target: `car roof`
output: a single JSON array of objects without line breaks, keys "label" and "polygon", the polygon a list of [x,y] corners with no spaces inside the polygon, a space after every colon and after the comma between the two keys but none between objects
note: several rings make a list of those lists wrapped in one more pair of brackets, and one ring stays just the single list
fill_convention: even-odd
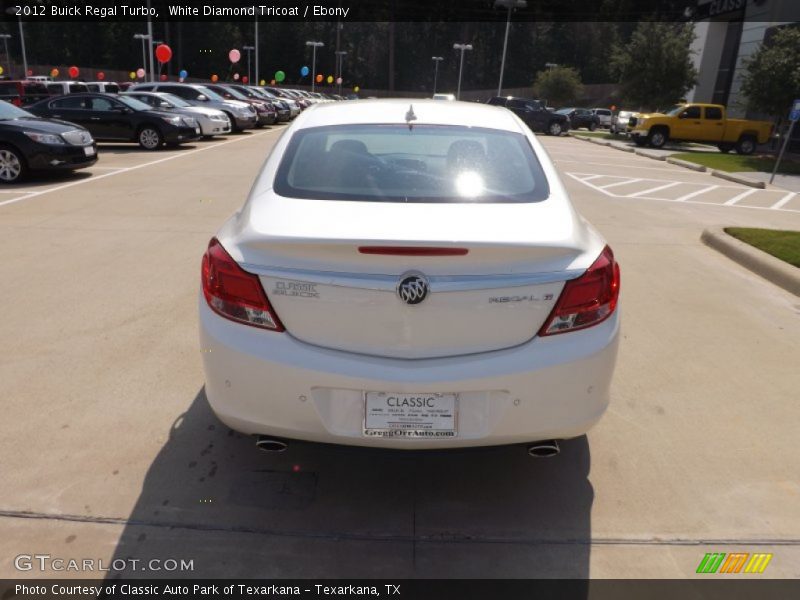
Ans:
[{"label": "car roof", "polygon": [[444,103],[434,99],[377,99],[373,100],[358,100],[357,109],[353,102],[341,102],[325,104],[318,104],[303,114],[302,127],[315,127],[342,124],[407,124],[407,113],[412,109],[415,117],[410,123],[416,124],[464,125],[520,132],[521,128],[516,116],[505,108],[478,103],[457,101]]}]

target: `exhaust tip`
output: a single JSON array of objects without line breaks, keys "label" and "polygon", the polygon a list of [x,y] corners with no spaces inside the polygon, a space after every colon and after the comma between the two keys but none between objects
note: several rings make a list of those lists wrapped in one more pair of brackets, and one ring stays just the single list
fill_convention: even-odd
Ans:
[{"label": "exhaust tip", "polygon": [[528,445],[527,450],[528,455],[535,458],[548,458],[556,456],[560,453],[560,448],[558,442],[555,440],[547,440],[538,442]]},{"label": "exhaust tip", "polygon": [[280,453],[286,451],[288,448],[288,443],[263,436],[258,436],[256,443],[257,448],[268,453]]}]

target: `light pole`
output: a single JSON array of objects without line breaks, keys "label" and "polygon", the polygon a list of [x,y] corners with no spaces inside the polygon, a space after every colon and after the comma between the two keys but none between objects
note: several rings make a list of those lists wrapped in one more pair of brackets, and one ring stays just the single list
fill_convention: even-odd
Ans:
[{"label": "light pole", "polygon": [[[147,0],[147,8],[148,12],[147,23],[147,34],[149,39],[153,41],[153,32],[152,21],[150,16],[151,8],[151,1]],[[150,58],[150,68],[151,82],[155,81],[155,63],[151,47]],[[147,69],[147,65],[144,65],[144,68]]]},{"label": "light pole", "polygon": [[[155,69],[155,64],[156,60],[155,53],[155,48],[165,42],[158,40],[151,41],[150,55],[150,59],[152,68],[152,72],[151,81],[156,82]],[[159,62],[159,77],[160,75],[161,65]]]},{"label": "light pole", "polygon": [[259,76],[259,54],[258,50],[259,42],[258,19],[258,15],[255,18],[254,30],[255,66],[255,80],[253,85],[259,85],[260,81]]},{"label": "light pole", "polygon": [[434,61],[435,66],[434,69],[434,74],[433,93],[435,96],[437,90],[438,70],[439,64],[444,58],[440,56],[434,56],[430,58]]},{"label": "light pole", "polygon": [[147,57],[146,44],[150,37],[148,34],[134,34],[133,39],[140,39],[142,43],[142,52],[143,60],[142,67],[147,74],[148,68]]},{"label": "light pole", "polygon": [[323,42],[311,41],[306,41],[306,46],[310,46],[313,48],[312,61],[312,94],[315,90],[316,74],[315,65],[316,67],[316,48],[325,46]]},{"label": "light pole", "polygon": [[462,79],[464,56],[464,52],[468,50],[470,51],[473,50],[473,46],[469,44],[464,44],[456,43],[452,46],[456,50],[460,50],[460,64],[459,71],[458,84],[456,98],[457,100],[460,99],[460,92]]},{"label": "light pole", "polygon": [[244,46],[241,48],[247,52],[247,61],[248,67],[247,74],[249,82],[252,81],[251,76],[251,51],[255,50],[255,46]]},{"label": "light pole", "polygon": [[512,10],[515,8],[524,8],[528,6],[526,0],[495,0],[494,7],[506,7],[508,11],[505,32],[500,71],[497,96],[501,96],[507,48],[511,17]]},{"label": "light pole", "polygon": [[339,96],[342,92],[342,88],[343,74],[342,76],[343,68],[343,63],[344,57],[349,53],[346,51],[336,51],[335,53],[337,56],[337,71],[338,73],[337,78],[339,81],[338,85],[339,87]]},{"label": "light pole", "polygon": [[11,68],[10,57],[8,49],[8,41],[12,36],[9,34],[0,34],[0,38],[2,38],[4,43],[5,51],[5,55],[8,75],[10,76],[11,72]]}]

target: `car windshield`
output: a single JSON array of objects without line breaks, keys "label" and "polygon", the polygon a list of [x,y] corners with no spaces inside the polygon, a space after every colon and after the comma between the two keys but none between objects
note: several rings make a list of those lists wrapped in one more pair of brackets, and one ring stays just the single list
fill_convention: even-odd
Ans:
[{"label": "car windshield", "polygon": [[571,113],[574,109],[570,108],[565,108],[555,111],[558,114],[567,114]]},{"label": "car windshield", "polygon": [[235,99],[242,100],[246,101],[249,98],[234,88],[228,87],[225,88],[225,92],[226,91],[232,95]]},{"label": "car windshield", "polygon": [[0,120],[7,120],[21,118],[33,118],[34,115],[11,104],[6,102],[0,102]]},{"label": "car windshield", "polygon": [[117,99],[128,107],[133,109],[137,111],[148,110],[152,110],[153,107],[141,101],[131,97],[125,96],[118,96]]},{"label": "car windshield", "polygon": [[173,94],[167,93],[163,93],[159,95],[160,99],[170,103],[172,106],[180,108],[191,107],[192,105],[187,102],[183,99]]},{"label": "car windshield", "polygon": [[433,125],[370,124],[366,125],[336,125],[302,129],[293,135],[276,174],[274,189],[281,196],[310,199],[435,203],[450,202],[536,202],[548,198],[549,187],[541,166],[527,138],[519,133],[478,127]]},{"label": "car windshield", "polygon": [[675,116],[681,112],[685,109],[685,105],[679,105],[668,108],[665,112],[663,113],[669,116]]},{"label": "car windshield", "polygon": [[197,86],[195,89],[200,93],[206,96],[210,100],[220,102],[224,102],[226,98],[224,98],[215,92],[210,89],[203,86]]}]

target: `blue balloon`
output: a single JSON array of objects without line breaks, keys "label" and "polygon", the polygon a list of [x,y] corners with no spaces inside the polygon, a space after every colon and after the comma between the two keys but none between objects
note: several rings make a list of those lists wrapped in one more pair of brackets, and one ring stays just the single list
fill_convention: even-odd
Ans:
[{"label": "blue balloon", "polygon": [[188,72],[184,69],[182,70],[180,70],[179,75],[180,78],[185,78],[188,76]]},{"label": "blue balloon", "polygon": [[307,66],[303,66],[300,71],[302,77],[303,76],[304,77],[308,75],[310,71],[308,67]]}]

